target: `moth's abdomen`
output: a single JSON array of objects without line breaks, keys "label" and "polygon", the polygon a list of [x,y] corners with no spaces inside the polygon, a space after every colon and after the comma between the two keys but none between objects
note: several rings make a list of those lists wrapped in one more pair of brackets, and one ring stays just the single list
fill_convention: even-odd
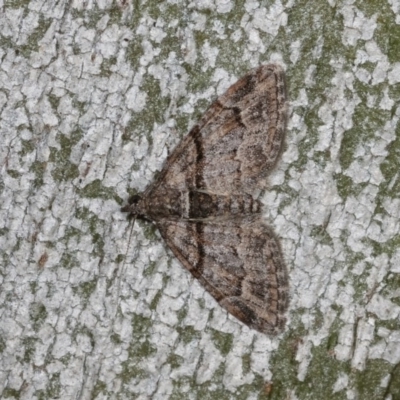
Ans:
[{"label": "moth's abdomen", "polygon": [[157,196],[151,196],[146,199],[146,213],[151,219],[156,221],[160,219],[202,219],[232,215],[242,216],[252,214],[256,214],[261,212],[261,203],[250,195],[246,194],[238,194],[222,195],[211,193],[205,191],[189,190],[182,190],[166,188],[157,192]]},{"label": "moth's abdomen", "polygon": [[185,218],[192,219],[202,219],[212,217],[217,217],[227,215],[245,215],[259,213],[261,212],[261,203],[250,195],[244,194],[239,194],[221,195],[213,194],[201,191],[187,191],[187,201],[185,207]]}]

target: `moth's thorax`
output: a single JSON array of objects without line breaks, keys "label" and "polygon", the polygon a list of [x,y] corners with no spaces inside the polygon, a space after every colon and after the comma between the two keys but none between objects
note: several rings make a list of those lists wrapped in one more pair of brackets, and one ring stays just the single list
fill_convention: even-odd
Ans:
[{"label": "moth's thorax", "polygon": [[237,194],[221,195],[199,190],[181,190],[169,188],[157,191],[157,196],[149,196],[144,199],[146,206],[146,214],[150,219],[155,220],[166,218],[179,219],[203,219],[213,217],[218,217],[228,215],[245,215],[259,213],[261,212],[261,203],[248,194]]},{"label": "moth's thorax", "polygon": [[145,197],[142,197],[142,195],[133,195],[135,196],[131,196],[129,200],[127,205],[121,208],[121,212],[126,212],[136,217],[146,217],[147,212],[146,211],[146,204]]}]

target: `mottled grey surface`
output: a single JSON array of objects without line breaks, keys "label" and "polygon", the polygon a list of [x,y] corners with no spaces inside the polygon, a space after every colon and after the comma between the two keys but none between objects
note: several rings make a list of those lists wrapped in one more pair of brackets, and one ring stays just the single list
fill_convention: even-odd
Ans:
[{"label": "mottled grey surface", "polygon": [[[40,1],[0,2],[0,169],[0,392],[2,398],[29,399],[205,398],[247,399],[366,398],[394,400],[400,396],[400,211],[399,138],[400,52],[400,0],[367,1],[190,1]],[[247,328],[228,315],[166,250],[157,231],[142,221],[135,226],[125,265],[124,261],[130,226],[119,209],[129,195],[143,190],[156,176],[168,154],[196,122],[213,99],[249,69],[270,61],[285,66],[290,105],[286,148],[262,198],[265,208],[265,219],[281,239],[290,279],[291,296],[288,326],[283,334],[273,339]]]}]

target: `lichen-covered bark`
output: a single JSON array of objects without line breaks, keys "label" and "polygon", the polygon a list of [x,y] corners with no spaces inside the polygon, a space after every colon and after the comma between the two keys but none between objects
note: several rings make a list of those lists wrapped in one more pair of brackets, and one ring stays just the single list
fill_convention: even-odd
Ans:
[{"label": "lichen-covered bark", "polygon": [[[12,399],[92,398],[97,399],[139,398],[282,399],[395,399],[400,397],[400,210],[399,189],[400,5],[398,1],[367,2],[341,1],[162,1],[36,1],[4,1],[0,16],[0,397]],[[263,197],[266,219],[282,240],[291,286],[290,318],[286,331],[275,339],[253,331],[231,318],[183,269],[164,246],[157,231],[143,221],[135,224],[128,249],[130,226],[118,209],[130,194],[141,191],[152,181],[170,152],[214,98],[250,68],[271,61],[285,66],[291,107],[285,151]]]}]

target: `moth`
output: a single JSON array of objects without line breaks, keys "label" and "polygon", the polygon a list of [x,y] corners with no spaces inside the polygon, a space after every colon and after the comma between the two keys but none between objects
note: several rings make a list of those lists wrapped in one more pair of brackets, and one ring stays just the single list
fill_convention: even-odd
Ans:
[{"label": "moth", "polygon": [[200,120],[182,140],[170,155],[158,177],[142,194],[132,196],[121,210],[132,217],[154,222],[168,246],[181,263],[228,312],[252,329],[271,335],[277,334],[283,330],[286,320],[285,314],[288,306],[288,276],[279,240],[272,230],[261,219],[262,205],[253,195],[266,187],[266,177],[276,164],[282,152],[286,126],[287,112],[284,71],[278,64],[267,64],[252,70],[240,79],[212,104]]}]

